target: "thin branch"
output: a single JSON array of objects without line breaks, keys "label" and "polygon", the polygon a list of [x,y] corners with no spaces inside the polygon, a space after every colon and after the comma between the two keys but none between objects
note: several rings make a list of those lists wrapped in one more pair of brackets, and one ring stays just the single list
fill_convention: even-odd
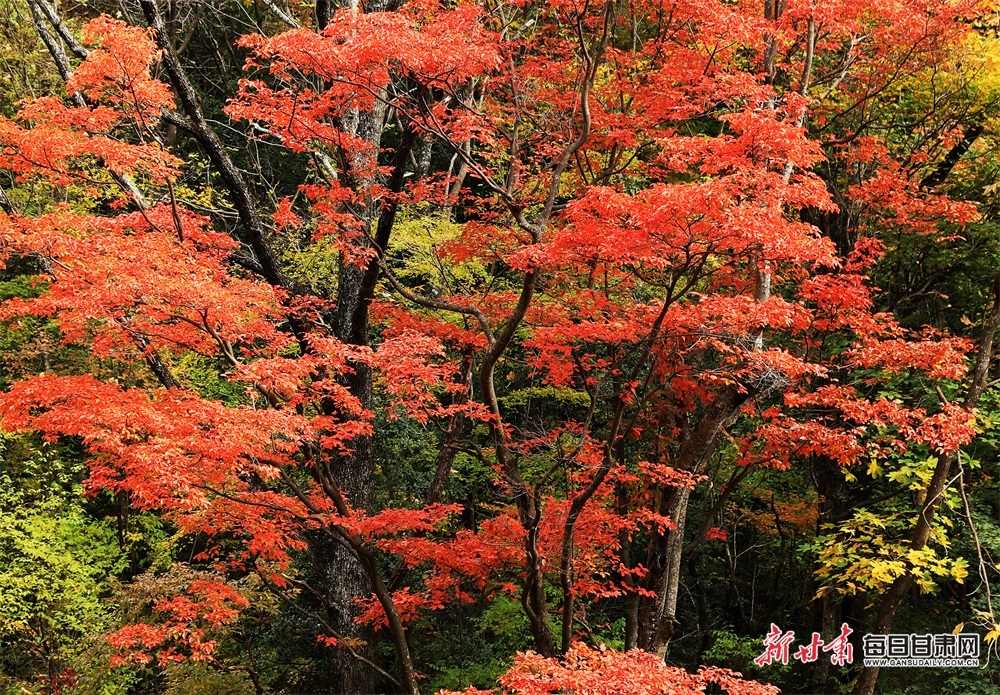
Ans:
[{"label": "thin branch", "polygon": [[263,4],[275,14],[278,18],[280,20],[291,28],[296,29],[300,28],[300,24],[287,12],[277,5],[277,3],[272,0],[262,0]]},{"label": "thin branch", "polygon": [[354,658],[375,670],[397,687],[402,687],[401,682],[376,664],[354,650],[346,640],[321,616],[299,605],[265,578],[258,567],[257,573],[267,589],[287,603],[294,610],[307,617],[316,621],[340,643],[337,648],[345,649]]},{"label": "thin branch", "polygon": [[383,258],[379,258],[378,263],[384,276],[398,293],[408,300],[423,307],[458,313],[475,317],[491,345],[495,342],[494,334],[484,313],[476,307],[472,307],[436,299],[416,294],[402,285],[389,269]]},{"label": "thin branch", "polygon": [[89,50],[80,43],[62,20],[55,8],[48,3],[47,0],[29,0],[33,10],[36,6],[45,16],[52,25],[73,54],[82,60],[86,58],[89,54]]}]

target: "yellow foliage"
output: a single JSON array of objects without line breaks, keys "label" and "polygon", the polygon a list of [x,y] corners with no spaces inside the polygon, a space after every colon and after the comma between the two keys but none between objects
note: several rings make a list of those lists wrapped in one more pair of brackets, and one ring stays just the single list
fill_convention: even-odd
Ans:
[{"label": "yellow foliage", "polygon": [[396,278],[425,283],[427,293],[451,294],[464,287],[472,286],[487,278],[486,270],[479,261],[456,263],[447,257],[444,251],[448,243],[459,238],[462,232],[462,225],[455,223],[440,213],[422,214],[420,210],[408,209],[401,212],[395,224],[392,239],[389,246],[390,256],[399,261],[393,266]]}]

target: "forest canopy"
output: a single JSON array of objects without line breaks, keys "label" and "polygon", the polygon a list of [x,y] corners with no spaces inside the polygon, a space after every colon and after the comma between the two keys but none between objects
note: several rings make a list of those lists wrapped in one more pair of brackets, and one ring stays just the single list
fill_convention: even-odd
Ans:
[{"label": "forest canopy", "polygon": [[[328,693],[671,694],[997,692],[999,623],[990,588],[1000,580],[1000,335],[1000,7],[971,0],[88,0],[0,0],[0,692],[73,695]],[[942,636],[978,646],[979,667],[892,668],[864,658],[885,635]]]}]

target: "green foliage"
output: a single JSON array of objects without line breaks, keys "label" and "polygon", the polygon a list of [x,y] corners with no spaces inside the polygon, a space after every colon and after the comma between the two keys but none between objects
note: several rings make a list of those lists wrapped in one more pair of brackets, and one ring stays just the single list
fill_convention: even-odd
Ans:
[{"label": "green foliage", "polygon": [[991,299],[991,290],[1000,258],[1000,225],[992,221],[984,220],[959,228],[947,229],[940,237],[913,235],[890,229],[882,237],[887,247],[887,256],[873,270],[874,281],[882,290],[886,303],[893,308],[904,326],[917,329],[924,325],[931,325],[961,335],[975,335],[974,331]]},{"label": "green foliage", "polygon": [[389,253],[401,260],[400,268],[394,272],[401,281],[418,285],[429,295],[448,294],[485,282],[487,278],[486,270],[479,261],[455,263],[446,254],[448,243],[459,238],[463,227],[451,221],[441,213],[430,213],[417,209],[407,209],[401,214],[394,227]]},{"label": "green foliage", "polygon": [[278,246],[283,260],[289,269],[290,276],[297,282],[309,288],[319,296],[334,296],[337,284],[339,265],[339,252],[335,244],[328,240],[294,239],[283,235]]},{"label": "green foliage", "polygon": [[[47,647],[63,648],[74,637],[85,635],[101,622],[103,611],[99,600],[105,580],[123,567],[114,532],[107,524],[89,519],[79,510],[64,510],[52,503],[17,512],[0,511],[0,567],[0,638],[9,639],[31,635],[31,640]],[[44,644],[54,639],[57,644]]]},{"label": "green foliage", "polygon": [[530,648],[531,638],[529,623],[518,602],[504,595],[500,595],[491,604],[478,621],[479,628],[486,634],[499,651],[511,654],[517,651]]},{"label": "green foliage", "polygon": [[27,4],[22,0],[0,0],[0,113],[9,117],[20,99],[58,93],[62,90],[62,84],[50,57],[38,40]]},{"label": "green foliage", "polygon": [[[744,637],[727,628],[720,628],[712,631],[711,635],[712,645],[703,655],[704,663],[732,669],[747,674],[759,674],[763,669],[755,664],[753,660],[763,652],[763,638]],[[767,677],[773,679],[775,669],[781,668],[787,671],[789,667],[775,665],[774,669],[768,666]]]},{"label": "green foliage", "polygon": [[251,695],[254,691],[252,682],[246,674],[237,672],[221,672],[203,663],[184,662],[172,665],[166,669],[166,695]]},{"label": "green foliage", "polygon": [[380,414],[374,444],[375,456],[387,506],[413,506],[422,503],[435,472],[437,453],[435,434],[408,417],[391,418]]},{"label": "green foliage", "polygon": [[83,653],[82,642],[89,636],[99,634],[108,626],[109,610],[101,599],[107,592],[107,581],[125,568],[126,560],[110,524],[87,515],[80,485],[81,463],[63,456],[69,452],[16,435],[2,434],[0,442],[0,572],[0,684],[34,680],[33,673],[47,673],[50,680],[71,667]]},{"label": "green foliage", "polygon": [[249,401],[247,391],[239,385],[222,378],[222,374],[228,370],[226,365],[191,352],[184,352],[171,359],[171,368],[175,376],[191,390],[205,397],[220,400],[228,406],[237,406]]},{"label": "green foliage", "polygon": [[510,667],[510,658],[515,652],[529,649],[533,646],[529,625],[519,602],[501,594],[477,613],[467,616],[468,608],[448,611],[442,616],[421,626],[421,633],[427,641],[424,652],[428,664],[421,669],[431,674],[428,691],[435,692],[441,688],[459,690],[472,686],[483,688],[495,687],[496,677]]},{"label": "green foliage", "polygon": [[590,396],[582,391],[565,387],[545,386],[541,387],[531,386],[526,388],[516,389],[499,399],[500,403],[506,408],[519,408],[527,405],[534,400],[549,399],[557,405],[565,407],[587,408],[590,403]]}]

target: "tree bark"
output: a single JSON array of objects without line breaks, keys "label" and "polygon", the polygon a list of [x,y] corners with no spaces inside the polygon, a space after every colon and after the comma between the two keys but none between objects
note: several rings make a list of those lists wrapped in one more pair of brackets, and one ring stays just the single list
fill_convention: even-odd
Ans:
[{"label": "tree bark", "polygon": [[670,641],[679,624],[676,618],[679,593],[680,573],[687,514],[691,490],[687,488],[677,490],[674,496],[669,515],[676,526],[666,534],[666,540],[663,555],[663,572],[656,613],[652,616],[651,627],[652,640],[649,649],[662,659],[666,658]]},{"label": "tree bark", "polygon": [[[345,548],[327,542],[327,546],[314,552],[323,562],[322,572],[331,624],[340,634],[363,641],[356,650],[366,658],[374,660],[373,631],[356,623],[361,610],[356,599],[371,596],[373,587],[367,569]],[[379,272],[378,260],[373,260],[364,266],[347,262],[342,257],[339,264],[336,308],[331,318],[336,337],[348,345],[365,345],[369,343],[369,303],[374,294]],[[354,508],[372,512],[374,500],[374,466],[372,437],[354,438],[350,455],[334,457],[331,464],[333,477]],[[342,649],[331,652],[330,669],[335,693],[374,693],[374,672]],[[373,243],[378,256],[382,258],[389,242],[397,208],[394,201],[381,208],[381,201],[370,199],[366,202],[362,224],[365,229],[364,237],[356,242],[361,245]],[[380,104],[370,111],[354,112],[347,120],[349,129],[372,145],[374,151],[378,153],[382,141],[385,107]],[[405,127],[394,154],[393,167],[387,187],[394,193],[400,192],[416,138],[413,128]],[[368,365],[355,364],[354,373],[346,376],[342,382],[369,412],[373,407],[372,374]],[[375,163],[356,156],[349,162],[351,170],[344,176],[351,185],[363,192],[376,182],[371,172]]]},{"label": "tree bark", "polygon": [[984,117],[980,115],[975,117],[973,121],[966,129],[962,139],[955,144],[933,171],[921,181],[921,188],[934,188],[943,183],[954,168],[975,142],[985,131]]},{"label": "tree bark", "polygon": [[[646,566],[650,569],[646,579],[646,588],[656,592],[656,600],[643,600],[640,609],[639,646],[663,658],[667,655],[670,641],[677,627],[676,618],[681,566],[684,555],[684,537],[691,490],[687,488],[669,488],[663,492],[658,513],[670,517],[675,525],[673,529],[655,535],[650,544]],[[698,474],[703,473],[718,447],[722,433],[738,416],[740,408],[749,396],[748,392],[740,393],[736,386],[729,386],[718,394],[699,419],[698,423],[682,443],[675,459],[675,468]]]}]

